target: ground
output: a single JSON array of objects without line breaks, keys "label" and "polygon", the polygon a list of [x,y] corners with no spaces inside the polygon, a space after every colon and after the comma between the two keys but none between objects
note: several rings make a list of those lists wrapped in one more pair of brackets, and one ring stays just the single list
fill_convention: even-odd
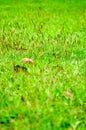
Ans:
[{"label": "ground", "polygon": [[[86,8],[86,0],[72,0],[70,3],[70,0],[22,0],[0,0],[0,130],[86,130],[86,68]],[[34,63],[27,62],[23,62],[22,58],[30,58]]]}]

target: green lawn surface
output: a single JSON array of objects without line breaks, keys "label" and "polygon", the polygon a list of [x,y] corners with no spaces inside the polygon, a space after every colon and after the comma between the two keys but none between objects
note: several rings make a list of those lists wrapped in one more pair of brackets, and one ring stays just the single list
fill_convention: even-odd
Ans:
[{"label": "green lawn surface", "polygon": [[[86,130],[86,0],[24,0],[0,0],[0,130]],[[22,58],[31,58],[34,62],[33,64],[24,62],[23,63]]]}]

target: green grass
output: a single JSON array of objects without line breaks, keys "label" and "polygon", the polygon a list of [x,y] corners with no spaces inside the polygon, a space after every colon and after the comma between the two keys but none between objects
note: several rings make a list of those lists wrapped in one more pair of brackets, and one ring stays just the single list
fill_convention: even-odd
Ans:
[{"label": "green grass", "polygon": [[[0,130],[86,130],[86,0],[72,0],[70,3],[70,0],[22,0],[0,0]],[[23,57],[28,57],[34,59],[34,64],[25,63],[21,62]],[[19,66],[17,71],[13,68]],[[69,92],[69,95],[66,93]],[[25,68],[26,70],[22,69]]]}]

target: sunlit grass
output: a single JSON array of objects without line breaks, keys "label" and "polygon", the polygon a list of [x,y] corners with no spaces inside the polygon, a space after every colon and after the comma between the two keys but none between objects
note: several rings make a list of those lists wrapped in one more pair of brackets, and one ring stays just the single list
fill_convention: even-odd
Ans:
[{"label": "sunlit grass", "polygon": [[[86,83],[85,79],[86,75],[86,22],[86,17],[85,0],[81,1],[73,0],[72,2],[68,1],[43,1],[27,1],[13,0],[11,3],[11,0],[1,1],[0,4],[0,130],[37,130],[85,130],[86,126],[86,113],[85,115],[86,107],[86,93],[85,95],[86,87]],[[24,57],[30,58],[35,62],[33,64],[22,62],[22,58],[26,58]]]}]

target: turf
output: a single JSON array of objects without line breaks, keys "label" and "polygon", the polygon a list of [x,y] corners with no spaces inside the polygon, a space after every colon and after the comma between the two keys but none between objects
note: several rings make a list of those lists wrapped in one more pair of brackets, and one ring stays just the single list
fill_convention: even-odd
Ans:
[{"label": "turf", "polygon": [[[86,0],[53,0],[11,0],[0,0],[0,130],[86,130],[86,68]],[[22,58],[26,57],[33,59],[34,64],[22,62]]]}]

